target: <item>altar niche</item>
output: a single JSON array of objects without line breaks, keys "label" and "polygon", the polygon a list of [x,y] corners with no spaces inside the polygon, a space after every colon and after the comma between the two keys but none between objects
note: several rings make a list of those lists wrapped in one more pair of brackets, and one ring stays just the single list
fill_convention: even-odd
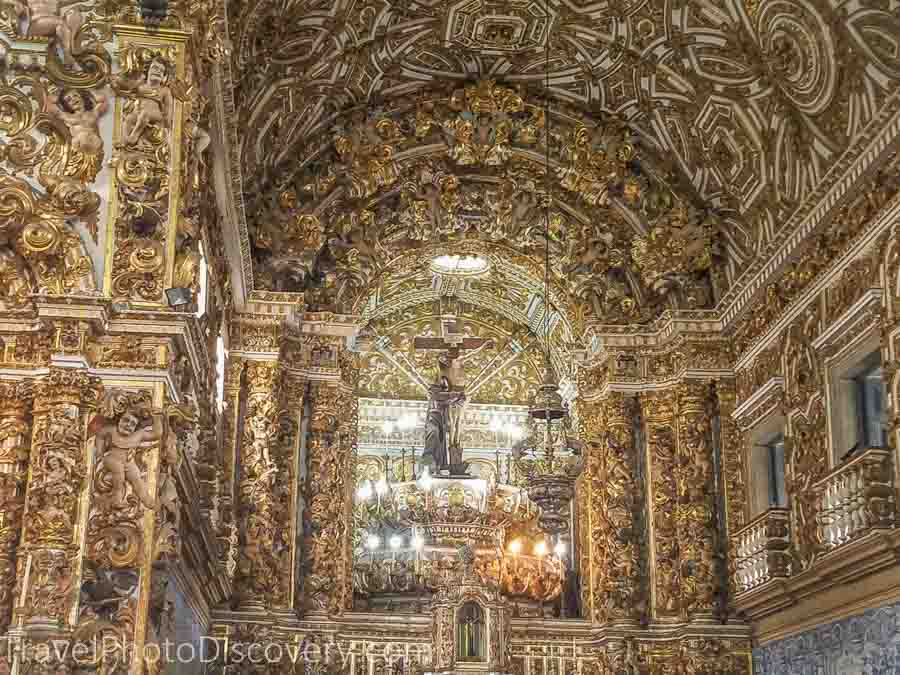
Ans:
[{"label": "altar niche", "polygon": [[484,643],[485,635],[485,613],[479,604],[473,601],[469,601],[461,606],[457,612],[457,642],[456,657],[458,662],[486,662],[486,651]]}]

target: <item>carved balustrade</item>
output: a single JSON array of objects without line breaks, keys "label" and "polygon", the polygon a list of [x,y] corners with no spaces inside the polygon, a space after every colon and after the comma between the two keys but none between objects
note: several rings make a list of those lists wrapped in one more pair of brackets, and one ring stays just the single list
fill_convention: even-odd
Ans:
[{"label": "carved balustrade", "polygon": [[896,509],[890,450],[873,447],[844,465],[838,467],[814,486],[818,540],[825,552],[833,551],[878,530],[894,528]]},{"label": "carved balustrade", "polygon": [[738,594],[748,592],[776,579],[789,577],[791,573],[789,511],[784,508],[771,508],[732,535],[732,547],[736,555],[732,573],[735,589]]}]

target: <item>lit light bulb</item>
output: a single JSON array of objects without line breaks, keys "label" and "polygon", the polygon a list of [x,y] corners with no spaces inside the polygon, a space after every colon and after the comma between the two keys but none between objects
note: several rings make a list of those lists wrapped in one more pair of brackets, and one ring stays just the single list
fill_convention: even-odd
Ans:
[{"label": "lit light bulb", "polygon": [[391,549],[398,549],[402,546],[403,540],[401,536],[397,535],[393,535],[389,541]]},{"label": "lit light bulb", "polygon": [[377,535],[373,534],[369,534],[366,539],[366,547],[370,550],[374,551],[379,547],[380,543],[380,539]]},{"label": "lit light bulb", "polygon": [[433,480],[431,476],[427,467],[425,467],[422,474],[418,480],[418,484],[421,489],[425,491],[430,491],[432,486]]},{"label": "lit light bulb", "polygon": [[563,557],[566,552],[566,545],[561,541],[555,545],[554,550],[554,554],[558,557]]},{"label": "lit light bulb", "polygon": [[514,555],[517,555],[521,551],[522,545],[520,540],[516,539],[510,543],[509,548],[510,552]]},{"label": "lit light bulb", "polygon": [[547,544],[543,541],[537,543],[534,549],[534,554],[539,557],[542,557],[547,554]]},{"label": "lit light bulb", "polygon": [[357,496],[359,500],[364,501],[369,500],[372,496],[373,492],[371,484],[369,481],[365,481],[359,488],[357,492]]}]

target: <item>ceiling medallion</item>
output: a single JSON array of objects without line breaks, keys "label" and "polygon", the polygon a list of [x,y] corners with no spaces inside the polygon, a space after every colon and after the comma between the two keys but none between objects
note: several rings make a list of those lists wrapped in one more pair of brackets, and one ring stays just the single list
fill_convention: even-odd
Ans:
[{"label": "ceiling medallion", "polygon": [[432,260],[430,268],[434,273],[446,276],[463,277],[475,277],[484,275],[490,270],[490,262],[486,259],[479,256],[467,255],[441,255],[436,257]]},{"label": "ceiling medallion", "polygon": [[556,16],[555,11],[548,14],[537,0],[461,0],[450,6],[447,17],[445,38],[446,44],[478,51],[483,54],[496,54],[540,48],[546,46],[549,27]]}]

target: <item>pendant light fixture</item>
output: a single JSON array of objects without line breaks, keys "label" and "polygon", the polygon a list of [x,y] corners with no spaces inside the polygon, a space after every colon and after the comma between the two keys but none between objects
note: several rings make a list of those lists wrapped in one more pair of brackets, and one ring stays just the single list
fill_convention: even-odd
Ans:
[{"label": "pendant light fixture", "polygon": [[550,36],[551,20],[549,0],[545,0],[546,20],[545,139],[545,187],[544,220],[545,249],[544,254],[543,323],[543,383],[538,387],[529,410],[532,433],[513,447],[518,471],[525,479],[525,486],[530,498],[541,510],[538,522],[547,534],[558,535],[567,529],[571,501],[574,495],[575,482],[582,469],[580,444],[570,437],[568,410],[559,391],[559,384],[555,377],[551,356],[550,317],[552,306],[550,292],[550,253],[552,190],[551,171]]}]

